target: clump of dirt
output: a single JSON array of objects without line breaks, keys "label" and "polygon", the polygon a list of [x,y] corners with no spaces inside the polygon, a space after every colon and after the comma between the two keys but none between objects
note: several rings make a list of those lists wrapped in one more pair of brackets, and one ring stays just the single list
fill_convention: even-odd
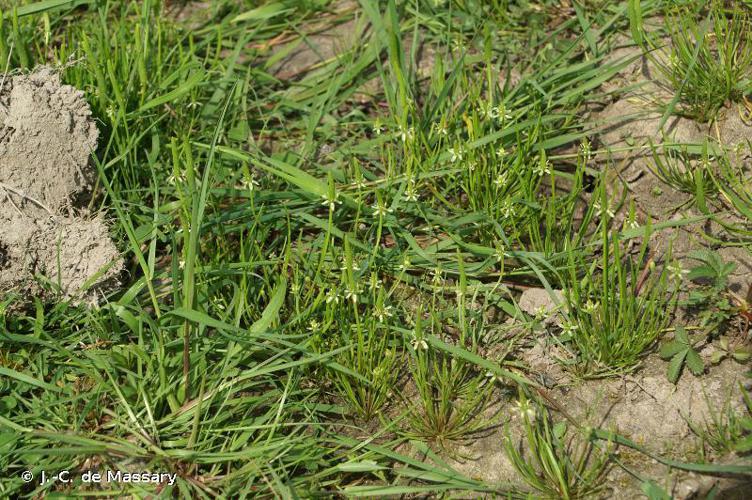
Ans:
[{"label": "clump of dirt", "polygon": [[90,162],[90,156],[97,146],[98,132],[82,92],[70,86],[61,84],[59,74],[50,68],[43,67],[27,75],[3,76],[0,86],[0,294],[14,291],[26,296],[44,294],[36,276],[42,276],[67,299],[93,303],[100,292],[111,290],[123,265],[117,249],[109,237],[106,224],[100,217],[86,217],[85,211],[77,210],[76,204],[90,195],[95,172]]}]

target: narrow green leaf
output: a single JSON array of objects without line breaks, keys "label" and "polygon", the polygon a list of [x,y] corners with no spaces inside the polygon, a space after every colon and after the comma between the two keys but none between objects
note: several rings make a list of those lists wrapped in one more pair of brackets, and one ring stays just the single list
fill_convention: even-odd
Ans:
[{"label": "narrow green leaf", "polygon": [[643,44],[643,21],[640,0],[628,0],[627,11],[632,37],[636,44],[640,46]]},{"label": "narrow green leaf", "polygon": [[274,321],[278,318],[280,309],[284,303],[287,287],[287,281],[285,277],[282,277],[279,282],[274,291],[271,299],[264,310],[260,319],[253,323],[253,324],[249,329],[250,334],[258,334],[266,332],[271,326]]},{"label": "narrow green leaf", "polygon": [[0,366],[0,376],[7,377],[36,387],[55,392],[62,392],[61,388],[37,379],[26,374],[18,372],[9,368],[3,367]]},{"label": "narrow green leaf", "polygon": [[287,12],[295,11],[294,9],[289,7],[282,2],[278,2],[274,3],[268,4],[262,6],[240,14],[233,18],[230,23],[234,24],[246,21],[255,21],[269,19]]},{"label": "narrow green leaf", "polygon": [[[93,3],[96,0],[44,0],[27,5],[18,7],[16,11],[18,18],[22,17],[62,8],[67,8],[72,9],[76,7]],[[5,12],[5,17],[12,15],[12,11]]]},{"label": "narrow green leaf", "polygon": [[203,81],[206,73],[203,69],[199,69],[192,74],[188,79],[175,89],[167,93],[157,97],[147,102],[139,109],[137,113],[141,113],[150,109],[170,102],[186,94],[202,81]]}]

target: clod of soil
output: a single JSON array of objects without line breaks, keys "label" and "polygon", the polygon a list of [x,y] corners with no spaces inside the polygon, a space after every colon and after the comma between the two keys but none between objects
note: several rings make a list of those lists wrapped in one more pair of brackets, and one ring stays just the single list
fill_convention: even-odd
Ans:
[{"label": "clod of soil", "polygon": [[100,293],[112,289],[123,266],[119,253],[109,237],[106,225],[100,218],[86,219],[80,216],[76,204],[89,196],[95,172],[90,162],[90,154],[96,149],[98,132],[82,92],[68,85],[62,85],[58,74],[50,68],[41,68],[28,75],[2,76],[0,87],[0,293],[16,292],[26,296],[44,294],[36,275],[44,276],[65,298],[93,302]]}]

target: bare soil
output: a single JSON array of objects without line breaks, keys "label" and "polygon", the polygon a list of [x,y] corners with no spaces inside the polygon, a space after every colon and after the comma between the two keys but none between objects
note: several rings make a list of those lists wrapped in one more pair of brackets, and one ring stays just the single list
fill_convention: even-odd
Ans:
[{"label": "bare soil", "polygon": [[[27,75],[3,75],[0,92],[0,294],[16,292],[26,296],[46,294],[45,288],[58,289],[64,298],[94,302],[99,294],[114,287],[123,264],[117,249],[109,237],[107,225],[101,218],[88,215],[78,206],[88,197],[96,173],[89,159],[97,144],[98,132],[83,93],[72,87],[62,84],[55,70],[43,67]],[[42,275],[52,283],[52,287],[43,287],[35,275]]]}]

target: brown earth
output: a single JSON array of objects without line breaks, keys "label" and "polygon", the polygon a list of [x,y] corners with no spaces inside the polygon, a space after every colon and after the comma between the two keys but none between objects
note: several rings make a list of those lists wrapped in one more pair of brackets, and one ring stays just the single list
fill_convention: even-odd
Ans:
[{"label": "brown earth", "polygon": [[35,277],[42,274],[67,299],[95,302],[100,294],[112,288],[123,265],[117,249],[109,237],[107,226],[101,218],[88,215],[76,208],[88,197],[96,173],[90,162],[90,155],[96,148],[98,132],[82,92],[61,83],[59,75],[51,68],[41,68],[28,75],[3,76],[0,94],[0,293],[15,292],[28,296],[43,294],[43,288]]}]

